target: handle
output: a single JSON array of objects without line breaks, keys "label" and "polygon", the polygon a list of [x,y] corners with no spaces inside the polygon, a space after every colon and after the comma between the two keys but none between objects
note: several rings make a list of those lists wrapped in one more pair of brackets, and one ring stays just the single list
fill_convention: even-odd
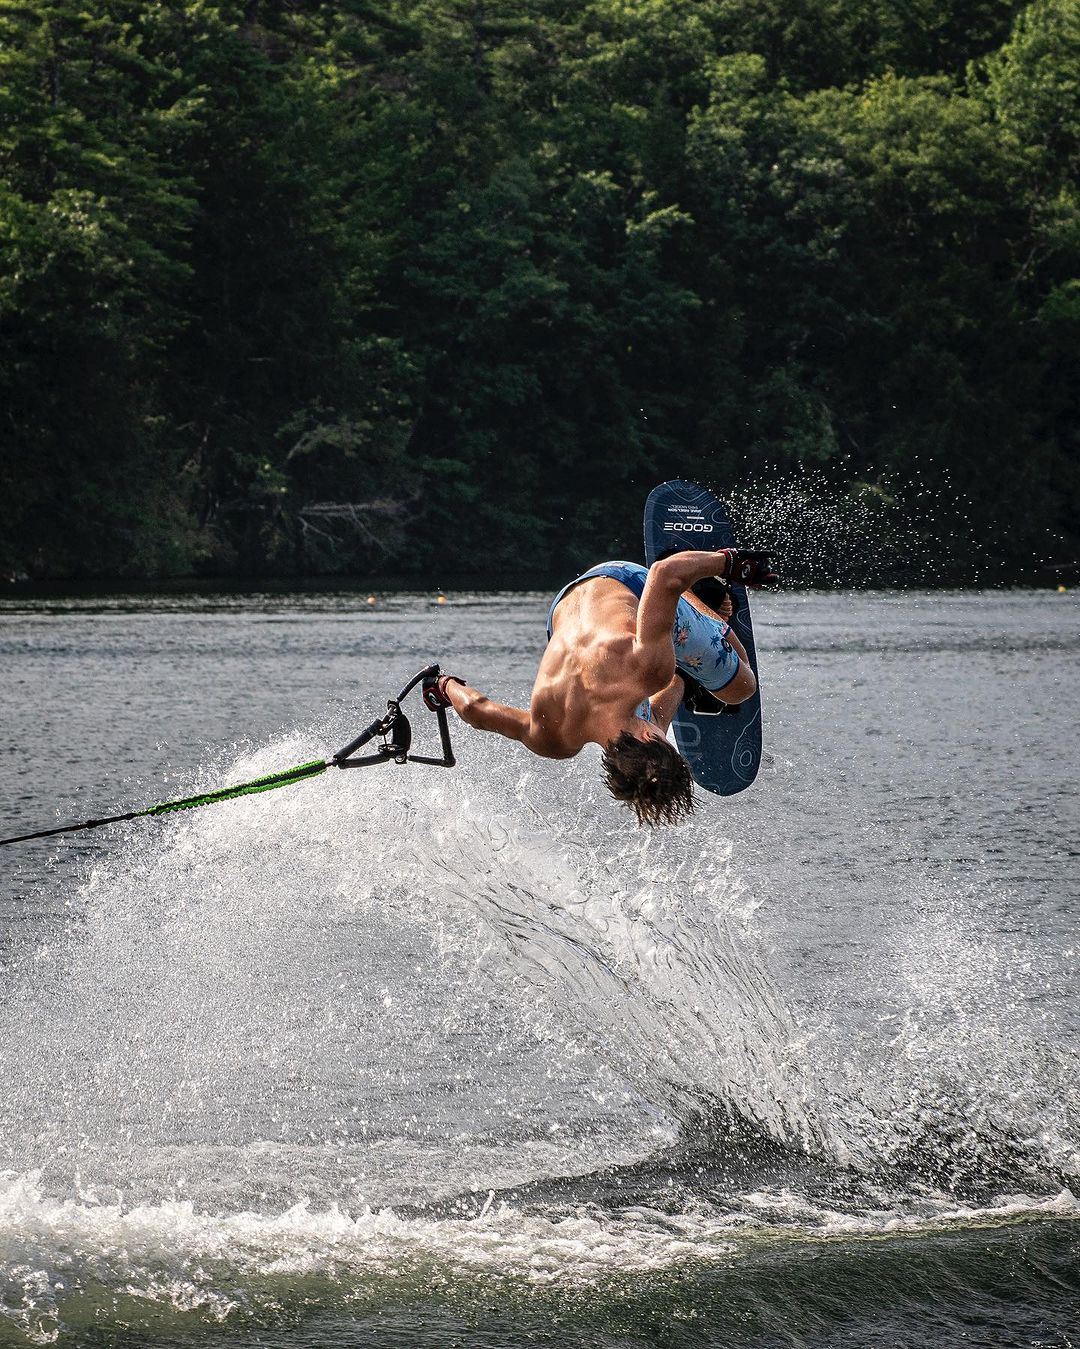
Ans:
[{"label": "handle", "polygon": [[[440,758],[410,754],[412,731],[409,720],[399,705],[409,693],[425,680],[438,677],[441,665],[433,663],[420,670],[404,685],[395,698],[388,700],[386,713],[333,755],[332,762],[339,768],[361,767],[386,762],[391,759],[400,764],[413,762],[452,768],[456,762],[452,748],[446,709],[441,707],[436,710],[442,754]],[[374,753],[358,758],[353,757],[357,750],[372,740],[376,736],[383,736],[383,742]]]}]

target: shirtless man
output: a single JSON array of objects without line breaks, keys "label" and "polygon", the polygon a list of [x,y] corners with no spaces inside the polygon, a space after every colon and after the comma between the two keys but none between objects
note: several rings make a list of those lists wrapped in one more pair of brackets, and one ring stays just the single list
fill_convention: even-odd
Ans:
[{"label": "shirtless man", "polygon": [[591,742],[603,747],[602,765],[610,792],[634,810],[640,824],[673,824],[694,810],[690,767],[666,735],[684,692],[683,671],[722,703],[739,704],[755,693],[756,681],[742,645],[725,620],[731,613],[730,596],[713,611],[690,588],[711,576],[757,586],[774,580],[767,554],[725,549],[677,552],[648,568],[631,562],[606,562],[589,570],[558,592],[548,615],[549,640],[536,677],[528,710],[502,705],[449,674],[424,689],[429,706],[451,706],[468,725],[519,741],[537,755],[554,759],[572,758]]}]

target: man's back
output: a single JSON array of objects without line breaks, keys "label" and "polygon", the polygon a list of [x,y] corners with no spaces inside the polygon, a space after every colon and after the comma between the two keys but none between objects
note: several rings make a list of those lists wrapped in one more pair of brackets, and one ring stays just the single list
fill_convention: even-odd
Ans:
[{"label": "man's back", "polygon": [[637,597],[618,580],[601,576],[582,581],[562,598],[552,614],[552,634],[539,667],[530,702],[530,732],[524,743],[538,754],[555,758],[573,757],[587,742],[606,743],[604,736],[625,718],[625,709],[653,693],[636,657]]}]

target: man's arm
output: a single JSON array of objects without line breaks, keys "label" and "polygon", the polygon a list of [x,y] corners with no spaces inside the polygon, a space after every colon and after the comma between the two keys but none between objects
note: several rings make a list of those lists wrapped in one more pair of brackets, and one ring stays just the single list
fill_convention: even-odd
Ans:
[{"label": "man's arm", "polygon": [[445,684],[446,695],[454,709],[467,724],[479,730],[494,732],[514,741],[526,741],[531,723],[530,715],[527,711],[499,703],[463,682],[454,680]]},{"label": "man's arm", "polygon": [[717,552],[695,551],[679,551],[653,564],[649,571],[638,609],[636,653],[662,685],[666,685],[675,673],[675,658],[671,635],[680,596],[696,582],[725,568],[725,557]]},{"label": "man's arm", "polygon": [[[770,552],[724,548],[713,551],[679,551],[656,563],[650,568],[638,611],[637,643],[639,654],[647,659],[663,640],[666,630],[673,624],[679,596],[705,577],[716,576],[752,587],[769,585],[780,579],[773,570]],[[736,638],[735,644],[744,661],[745,653]]]},{"label": "man's arm", "polygon": [[680,674],[676,673],[667,687],[649,699],[653,723],[666,733],[669,729],[672,721],[684,694],[685,688],[684,682]]}]

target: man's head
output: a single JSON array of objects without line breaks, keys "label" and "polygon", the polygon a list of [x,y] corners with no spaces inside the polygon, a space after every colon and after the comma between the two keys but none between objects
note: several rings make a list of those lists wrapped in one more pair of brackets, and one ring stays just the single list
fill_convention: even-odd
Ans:
[{"label": "man's head", "polygon": [[640,825],[675,824],[693,812],[692,776],[689,765],[670,742],[657,732],[640,739],[627,729],[605,747],[601,762],[608,788],[616,799],[628,805],[635,811]]}]

